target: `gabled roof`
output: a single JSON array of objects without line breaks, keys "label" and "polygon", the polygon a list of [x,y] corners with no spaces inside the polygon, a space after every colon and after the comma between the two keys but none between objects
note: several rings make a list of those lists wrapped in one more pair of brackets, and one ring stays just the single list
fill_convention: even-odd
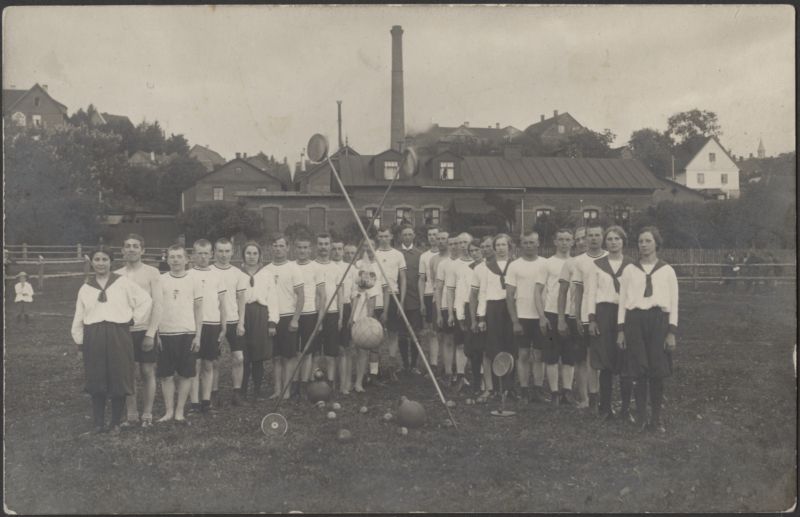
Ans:
[{"label": "gabled roof", "polygon": [[127,116],[121,115],[117,115],[103,112],[102,116],[106,123],[114,122],[119,123],[126,123],[133,126],[132,122]]},{"label": "gabled roof", "polygon": [[37,83],[28,90],[3,90],[3,114],[9,114],[16,104],[18,104],[22,99],[35,90],[46,96],[64,110],[65,114],[67,110],[67,107],[53,98],[47,91]]},{"label": "gabled roof", "polygon": [[196,144],[189,150],[189,155],[196,157],[200,156],[205,159],[216,165],[221,165],[226,163],[224,158],[220,154],[213,150],[207,147]]},{"label": "gabled roof", "polygon": [[[507,158],[499,156],[466,156],[461,159],[458,166],[456,180],[441,180],[422,169],[416,177],[399,179],[396,186],[426,186],[472,188],[496,188],[501,187],[543,189],[640,189],[651,190],[664,187],[661,182],[640,161],[633,159],[568,158],[536,157]],[[371,163],[375,156],[342,156],[337,159],[337,168],[346,186],[386,186],[386,181],[374,175]],[[422,165],[429,163],[430,157],[420,157],[419,161]],[[315,169],[315,173],[324,169]]]},{"label": "gabled roof", "polygon": [[703,198],[704,199],[711,199],[703,190],[699,190],[693,189],[682,184],[672,180],[668,178],[658,178],[663,184],[663,188],[680,190],[688,194]]},{"label": "gabled roof", "polygon": [[447,137],[460,135],[471,136],[477,139],[489,141],[495,143],[500,143],[521,132],[512,126],[507,126],[503,128],[499,128],[495,126],[491,127],[469,126],[463,125],[455,127],[441,126],[437,124],[424,131],[410,138],[420,144],[430,144],[445,141]]},{"label": "gabled roof", "polygon": [[543,133],[558,123],[562,123],[568,119],[571,119],[574,123],[583,127],[578,121],[567,112],[558,114],[558,115],[530,125],[524,131],[530,135],[534,135]]},{"label": "gabled roof", "polygon": [[696,156],[701,153],[704,147],[712,140],[717,143],[719,147],[728,158],[738,167],[737,162],[723,146],[715,136],[710,136],[696,142],[687,149],[682,152],[678,150],[676,158],[676,171],[685,171],[687,165],[692,162]]},{"label": "gabled roof", "polygon": [[287,187],[290,185],[283,181],[273,173],[263,170],[257,167],[246,160],[241,158],[234,158],[234,159],[226,163],[219,168],[213,171],[209,172],[202,176],[198,178],[196,182],[206,178],[211,175],[216,174],[223,168],[228,166],[236,162],[238,162],[245,165],[251,169],[271,179],[280,183],[283,187]]}]

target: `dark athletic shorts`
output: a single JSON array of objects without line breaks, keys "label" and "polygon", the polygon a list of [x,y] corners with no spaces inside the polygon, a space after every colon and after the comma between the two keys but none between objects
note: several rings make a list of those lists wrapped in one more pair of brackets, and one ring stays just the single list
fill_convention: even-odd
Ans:
[{"label": "dark athletic shorts", "polygon": [[515,335],[514,339],[517,344],[518,348],[532,348],[540,350],[544,347],[544,341],[540,327],[539,319],[518,318],[523,330],[523,335]]},{"label": "dark athletic shorts", "polygon": [[441,309],[440,312],[441,312],[443,325],[441,328],[437,327],[437,331],[446,334],[453,334],[455,327],[451,327],[448,325],[449,321],[448,313],[447,309]]},{"label": "dark athletic shorts", "polygon": [[[554,313],[546,312],[545,313],[550,325],[549,335],[544,339],[543,360],[548,365],[557,364],[561,359],[561,363],[567,365],[574,365],[576,353],[575,348],[574,330],[575,318],[567,318],[568,332],[568,336],[561,336],[557,329],[558,315]],[[570,320],[573,322],[571,325]]]},{"label": "dark athletic shorts", "polygon": [[238,321],[233,323],[229,322],[226,327],[226,338],[228,342],[231,352],[239,351],[243,351],[245,342],[244,338],[237,335],[237,331]]},{"label": "dark athletic shorts", "polygon": [[351,342],[350,330],[348,326],[349,319],[352,311],[352,307],[351,303],[347,303],[342,305],[342,316],[343,326],[339,334],[339,346],[344,347],[348,347]]},{"label": "dark athletic shorts", "polygon": [[200,348],[198,355],[199,359],[211,361],[218,359],[221,354],[221,348],[219,342],[219,338],[221,327],[219,324],[209,324],[203,323],[202,330]]},{"label": "dark athletic shorts", "polygon": [[435,310],[433,300],[433,294],[429,295],[424,295],[425,313],[425,320],[428,324],[432,324],[435,320],[434,315],[435,317]]},{"label": "dark athletic shorts", "polygon": [[134,361],[140,363],[156,363],[158,354],[157,350],[155,346],[149,351],[144,351],[142,348],[142,344],[146,334],[146,330],[141,330],[139,331],[131,331],[134,350]]},{"label": "dark athletic shorts", "polygon": [[285,316],[281,316],[278,323],[274,340],[274,356],[286,358],[293,358],[297,356],[298,352],[298,332],[289,330],[290,323],[293,317],[291,314]]},{"label": "dark athletic shorts", "polygon": [[311,346],[310,353],[317,355],[321,353],[326,356],[335,357],[339,356],[340,336],[340,331],[338,327],[339,314],[338,313],[327,313],[324,317],[321,328],[315,337]]},{"label": "dark athletic shorts", "polygon": [[[301,314],[299,319],[297,337],[298,341],[297,348],[297,352],[301,353],[312,333],[316,324],[319,315],[315,313],[313,314]],[[311,349],[313,351],[313,344]]]},{"label": "dark athletic shorts", "polygon": [[171,376],[176,373],[183,378],[193,378],[196,373],[196,354],[191,351],[191,344],[196,334],[180,334],[178,335],[160,335],[161,347],[161,351],[157,358],[156,375],[159,378],[166,378]]}]

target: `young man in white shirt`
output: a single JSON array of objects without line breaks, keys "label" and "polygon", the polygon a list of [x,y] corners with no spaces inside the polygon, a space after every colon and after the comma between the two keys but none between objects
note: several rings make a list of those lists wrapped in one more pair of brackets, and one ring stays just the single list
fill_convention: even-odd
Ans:
[{"label": "young man in white shirt", "polygon": [[388,347],[388,356],[391,363],[386,365],[386,377],[390,380],[396,380],[396,375],[398,355],[398,335],[400,327],[404,325],[394,298],[388,293],[394,293],[397,297],[401,306],[404,304],[407,287],[406,266],[405,259],[402,253],[391,247],[392,237],[391,229],[384,227],[377,232],[378,247],[375,258],[380,264],[387,278],[389,287],[384,300],[384,310],[381,320],[387,330],[387,338],[385,342]]},{"label": "young man in white shirt", "polygon": [[316,325],[322,321],[326,294],[325,287],[325,281],[315,262],[311,260],[311,238],[304,235],[296,237],[294,243],[295,263],[300,272],[303,279],[304,291],[304,303],[298,323],[298,351],[300,355],[307,345],[311,347],[302,359],[299,376],[293,380],[292,396],[296,398],[305,397],[307,385],[312,378],[313,360],[311,353],[313,346],[308,344],[310,338]]},{"label": "young man in white shirt", "polygon": [[[575,405],[572,395],[572,384],[574,372],[574,345],[570,336],[562,336],[558,331],[558,303],[560,274],[565,263],[568,258],[573,242],[573,235],[570,230],[562,228],[556,231],[554,241],[556,248],[556,254],[547,259],[545,265],[546,272],[536,284],[535,297],[538,313],[544,314],[545,318],[540,318],[540,329],[544,338],[545,346],[543,352],[543,358],[546,365],[546,374],[549,384],[551,395],[551,400],[554,404]],[[559,391],[559,377],[563,388]]]},{"label": "young man in white shirt", "polygon": [[297,336],[300,316],[304,305],[304,279],[296,263],[288,260],[288,239],[281,234],[275,234],[272,239],[272,262],[263,268],[270,273],[273,277],[278,290],[280,313],[275,339],[273,358],[274,392],[270,398],[278,398],[283,391],[284,399],[288,399],[291,394],[287,388],[291,381],[290,376],[296,367],[300,350]]},{"label": "young man in white shirt", "polygon": [[445,286],[446,280],[450,267],[454,265],[460,254],[459,249],[459,241],[456,236],[448,237],[448,247],[446,252],[439,255],[439,260],[435,261],[436,269],[434,277],[435,292],[434,301],[437,311],[436,321],[439,332],[438,340],[440,345],[443,365],[443,371],[446,381],[453,385],[456,381],[453,371],[454,353],[455,349],[454,336],[456,321],[450,318],[451,314],[448,309],[449,300]]},{"label": "young man in white shirt", "polygon": [[[219,238],[214,245],[214,263],[211,267],[222,277],[226,287],[225,305],[227,318],[226,325],[226,340],[230,348],[232,357],[232,372],[233,390],[231,404],[238,407],[242,402],[241,394],[244,366],[244,312],[246,300],[246,293],[249,283],[249,277],[238,268],[230,264],[233,253],[233,244],[228,238]],[[219,371],[219,361],[214,361],[214,390],[218,395]]]},{"label": "young man in white shirt", "polygon": [[216,405],[220,404],[216,396],[212,396],[214,372],[214,364],[220,356],[221,346],[225,339],[227,328],[227,309],[225,301],[226,288],[224,280],[218,272],[210,267],[213,247],[207,239],[198,239],[193,245],[193,260],[194,266],[191,272],[201,284],[203,293],[203,328],[197,362],[198,362],[197,373],[192,383],[192,407],[205,414],[211,413],[212,399]]},{"label": "young man in white shirt", "polygon": [[423,294],[423,302],[421,306],[420,311],[424,324],[424,330],[423,334],[429,355],[438,357],[438,351],[439,347],[436,333],[433,327],[435,320],[434,295],[434,282],[431,274],[429,274],[431,259],[439,254],[438,239],[439,226],[427,226],[426,236],[429,248],[421,254],[419,262],[419,292]]},{"label": "young man in white shirt", "polygon": [[[521,256],[510,264],[506,278],[506,298],[515,336],[519,350],[519,358],[517,364],[517,374],[523,397],[532,402],[543,402],[543,386],[545,369],[542,357],[543,339],[540,329],[540,320],[545,316],[537,311],[534,296],[535,286],[546,273],[545,267],[546,259],[538,257],[539,237],[538,232],[530,231],[522,236],[520,243]],[[533,370],[533,391],[529,387],[531,369]]]},{"label": "young man in white shirt", "polygon": [[[603,237],[603,227],[598,224],[591,224],[585,228],[578,228],[575,232],[575,247],[576,255],[569,260],[562,270],[561,280],[567,280],[572,290],[574,323],[567,321],[563,316],[566,311],[562,309],[562,299],[559,297],[559,331],[563,332],[562,328],[566,324],[576,343],[576,351],[575,384],[579,408],[595,408],[598,402],[599,380],[599,371],[591,368],[589,358],[590,337],[588,331],[588,299],[584,299],[584,279],[588,277],[596,267],[594,261],[607,255],[606,251],[602,249]],[[561,291],[566,290],[565,283],[561,284]]]},{"label": "young man in white shirt", "polygon": [[[160,344],[156,373],[161,382],[165,408],[165,415],[158,422],[170,421],[185,422],[184,408],[196,372],[195,355],[200,349],[201,334],[203,329],[203,288],[196,276],[186,269],[187,260],[185,248],[180,243],[170,247],[167,252],[167,260],[171,271],[161,274],[155,301],[158,297],[158,312],[154,312],[153,316],[157,321]],[[177,401],[175,397],[175,375],[177,375]]]},{"label": "young man in white shirt", "polygon": [[[456,241],[458,258],[451,261],[445,272],[444,286],[446,290],[447,302],[447,322],[453,322],[453,345],[455,349],[456,377],[455,389],[456,393],[460,392],[464,387],[470,385],[465,376],[467,357],[465,347],[468,335],[458,322],[463,319],[464,305],[468,303],[468,289],[457,289],[459,281],[470,282],[473,270],[470,266],[474,262],[469,253],[469,246],[472,240],[472,236],[465,232],[457,236]],[[456,297],[457,292],[467,294],[467,296]]]},{"label": "young man in white shirt", "polygon": [[[143,409],[141,417],[142,427],[146,428],[152,426],[152,412],[156,389],[156,371],[157,351],[155,345],[157,322],[153,317],[160,312],[161,299],[159,282],[160,274],[156,268],[143,263],[141,259],[145,250],[143,237],[136,234],[129,234],[123,242],[122,252],[125,262],[125,266],[115,271],[116,274],[127,277],[146,291],[153,300],[152,309],[146,320],[137,326],[131,326],[131,334],[134,346],[134,360],[143,385]],[[122,423],[121,428],[134,424],[140,420],[137,407],[137,396],[134,382],[134,394],[126,397],[127,415],[127,421]]]},{"label": "young man in white shirt", "polygon": [[441,260],[449,257],[448,245],[449,241],[449,233],[445,231],[439,230],[436,236],[438,252],[430,257],[428,261],[426,271],[426,284],[430,283],[433,291],[432,296],[432,303],[431,328],[435,338],[430,342],[429,355],[429,363],[435,375],[441,375],[442,372],[439,366],[439,359],[441,344],[443,340],[442,331],[439,327],[438,322],[441,313],[436,301],[436,276],[438,265]]},{"label": "young man in white shirt", "polygon": [[328,310],[324,314],[322,324],[312,346],[310,353],[314,353],[318,360],[318,364],[322,363],[329,382],[333,386],[337,377],[336,367],[337,359],[340,354],[340,332],[343,326],[343,295],[342,297],[343,287],[338,287],[343,271],[336,263],[331,260],[331,235],[326,233],[317,234],[316,243],[317,253],[315,265],[325,284],[325,296],[322,300],[321,310],[324,312],[327,306]]}]

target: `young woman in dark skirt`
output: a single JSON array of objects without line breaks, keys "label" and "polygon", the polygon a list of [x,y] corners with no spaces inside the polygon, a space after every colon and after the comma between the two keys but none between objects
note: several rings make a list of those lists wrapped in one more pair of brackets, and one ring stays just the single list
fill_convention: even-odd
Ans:
[{"label": "young woman in dark skirt", "polygon": [[[615,418],[611,405],[612,387],[613,376],[620,374],[620,364],[622,357],[618,350],[616,342],[619,305],[620,277],[632,261],[622,254],[628,236],[620,226],[611,226],[604,233],[604,243],[609,255],[594,259],[594,269],[584,279],[586,302],[589,325],[590,347],[590,360],[592,369],[600,370],[599,401],[599,415],[607,420]],[[620,417],[625,421],[633,421],[629,411],[632,389],[632,379],[624,374],[620,379],[620,386],[622,405]]]},{"label": "young woman in dark skirt", "polygon": [[243,337],[244,341],[244,364],[242,388],[242,395],[247,396],[249,382],[252,377],[253,383],[253,398],[261,398],[261,388],[264,375],[264,361],[272,358],[273,347],[272,338],[275,334],[280,313],[278,305],[278,299],[273,276],[264,270],[261,263],[262,257],[262,250],[259,244],[254,241],[248,241],[245,245],[243,251],[244,261],[242,269],[249,277],[249,281],[245,296],[246,301],[244,319],[245,333]]},{"label": "young woman in dark skirt", "polygon": [[[663,398],[663,379],[671,374],[671,353],[675,350],[678,319],[678,284],[675,272],[671,266],[658,259],[657,252],[663,241],[657,228],[648,226],[639,231],[638,238],[639,260],[626,268],[620,279],[620,293],[618,315],[618,345],[622,350],[623,359],[622,374],[635,379],[634,392],[639,422],[643,431],[666,432],[660,416]],[[652,417],[647,421],[647,396],[649,390]]]},{"label": "young woman in dark skirt", "polygon": [[[141,287],[126,278],[111,272],[112,254],[109,248],[101,246],[91,252],[90,259],[95,276],[81,287],[77,295],[76,309],[71,331],[75,343],[82,349],[86,380],[85,390],[91,395],[95,432],[109,431],[115,435],[119,432],[126,396],[133,394],[133,371],[134,362],[133,345],[130,329],[131,319],[136,324],[142,323],[151,309],[152,299]],[[106,428],[104,416],[107,397],[111,399],[112,416],[110,427]]]}]

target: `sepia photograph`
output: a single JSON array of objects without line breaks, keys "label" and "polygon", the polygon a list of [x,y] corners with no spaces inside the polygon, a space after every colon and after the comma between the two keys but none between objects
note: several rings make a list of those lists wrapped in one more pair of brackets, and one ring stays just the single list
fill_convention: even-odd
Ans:
[{"label": "sepia photograph", "polygon": [[101,515],[105,514],[698,513],[794,512],[797,499],[797,319],[796,12],[792,5],[275,5],[15,5],[2,11],[3,225],[3,502],[5,514]]}]

